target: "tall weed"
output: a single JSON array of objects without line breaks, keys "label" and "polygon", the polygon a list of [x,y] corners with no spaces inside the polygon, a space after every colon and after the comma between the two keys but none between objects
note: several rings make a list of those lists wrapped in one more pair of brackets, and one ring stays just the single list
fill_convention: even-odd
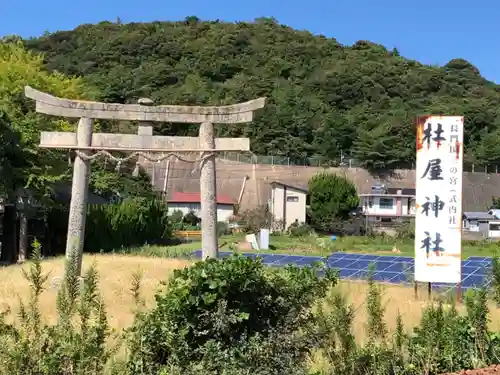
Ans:
[{"label": "tall weed", "polygon": [[[23,273],[30,286],[30,295],[27,303],[21,300],[19,314],[19,324],[7,324],[3,316],[0,322],[0,374],[4,375],[85,375],[102,374],[114,351],[109,348],[106,342],[111,333],[108,326],[106,314],[98,289],[98,276],[93,266],[89,269],[82,280],[74,276],[75,272],[67,272],[57,296],[57,307],[58,319],[56,325],[50,325],[45,322],[40,311],[40,297],[44,290],[48,275],[44,274],[41,265],[41,248],[39,243],[35,241],[33,259],[29,270]],[[74,266],[67,264],[68,270]]]}]

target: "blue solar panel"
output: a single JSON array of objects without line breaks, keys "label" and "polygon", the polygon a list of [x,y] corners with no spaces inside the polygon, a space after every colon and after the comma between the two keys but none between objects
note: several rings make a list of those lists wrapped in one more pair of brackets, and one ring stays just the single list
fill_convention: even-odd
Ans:
[{"label": "blue solar panel", "polygon": [[389,267],[395,263],[383,260],[380,260],[375,263],[375,266],[377,271],[383,271],[385,270]]},{"label": "blue solar panel", "polygon": [[337,257],[335,258],[340,259],[359,260],[364,255],[360,254],[343,254]]},{"label": "blue solar panel", "polygon": [[330,267],[335,268],[346,268],[351,264],[357,261],[358,260],[348,259],[339,259],[331,263]]},{"label": "blue solar panel", "polygon": [[[324,261],[328,267],[337,269],[341,278],[346,279],[366,279],[371,266],[374,266],[373,280],[392,283],[408,283],[413,276],[414,266],[414,258],[403,256],[382,255],[336,252],[327,257],[260,253],[243,253],[242,255],[252,258],[261,258],[263,263],[270,266],[281,267],[291,264],[299,266],[309,266],[316,262]],[[470,257],[462,261],[462,289],[465,290],[488,285],[489,281],[488,277],[492,259],[488,257]],[[433,288],[450,290],[456,288],[456,284],[432,283]],[[220,252],[219,257],[228,257],[232,252]],[[192,256],[201,257],[201,250],[194,251]]]},{"label": "blue solar panel", "polygon": [[372,260],[358,260],[348,265],[347,268],[350,268],[362,270],[367,269],[373,264],[375,264],[376,263]]},{"label": "blue solar panel", "polygon": [[373,255],[367,254],[369,255],[364,255],[360,258],[363,260],[376,260],[382,257],[378,256],[379,255]]},{"label": "blue solar panel", "polygon": [[390,279],[389,282],[394,283],[407,283],[409,280],[408,275],[407,275],[404,273],[397,273],[394,278]]},{"label": "blue solar panel", "polygon": [[454,287],[455,286],[454,284],[444,283],[432,283],[431,285],[432,289],[446,289],[446,290]]},{"label": "blue solar panel", "polygon": [[408,272],[410,265],[406,263],[398,262],[400,263],[394,263],[385,269],[384,270],[384,271],[393,272]]},{"label": "blue solar panel", "polygon": [[486,281],[486,276],[482,275],[470,275],[468,276],[463,278],[462,282],[462,286],[465,287],[480,287],[485,285],[487,280]]},{"label": "blue solar panel", "polygon": [[491,261],[485,261],[471,260],[467,260],[467,265],[473,265],[482,266],[491,264]]},{"label": "blue solar panel", "polygon": [[281,259],[285,257],[284,255],[270,255],[263,259],[263,263],[265,264],[269,264],[270,265],[277,261],[277,260]]},{"label": "blue solar panel", "polygon": [[274,255],[270,254],[259,254],[258,257],[263,261],[261,262],[266,263],[266,260],[272,257]]},{"label": "blue solar panel", "polygon": [[475,266],[462,266],[462,275],[470,275],[476,273],[480,268],[481,267]]},{"label": "blue solar panel", "polygon": [[484,257],[476,256],[472,256],[468,258],[467,259],[467,260],[472,261],[491,261],[491,257]]},{"label": "blue solar panel", "polygon": [[359,270],[351,269],[340,269],[338,270],[340,278],[348,278],[353,277],[357,272],[358,274]]},{"label": "blue solar panel", "polygon": [[382,256],[378,259],[382,260],[391,261],[401,262],[405,261],[406,262],[413,261],[413,258],[409,257],[399,256]]},{"label": "blue solar panel", "polygon": [[303,258],[303,256],[287,256],[278,260],[275,264],[279,264],[279,265],[283,264],[284,265],[293,264],[297,261]]},{"label": "blue solar panel", "polygon": [[322,258],[318,257],[305,257],[296,262],[297,265],[311,265],[316,262],[320,262]]}]

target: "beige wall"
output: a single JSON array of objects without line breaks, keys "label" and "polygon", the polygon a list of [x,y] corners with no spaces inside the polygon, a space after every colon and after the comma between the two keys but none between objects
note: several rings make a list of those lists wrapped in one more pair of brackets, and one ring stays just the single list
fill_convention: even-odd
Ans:
[{"label": "beige wall", "polygon": [[[289,187],[285,187],[281,185],[276,184],[271,189],[271,211],[276,221],[283,221],[285,224],[285,228],[287,228],[297,220],[300,223],[305,223],[306,219],[306,193],[303,191]],[[285,189],[287,199],[285,199]],[[295,198],[296,196],[296,201],[291,201]],[[283,208],[286,203],[286,209]]]}]

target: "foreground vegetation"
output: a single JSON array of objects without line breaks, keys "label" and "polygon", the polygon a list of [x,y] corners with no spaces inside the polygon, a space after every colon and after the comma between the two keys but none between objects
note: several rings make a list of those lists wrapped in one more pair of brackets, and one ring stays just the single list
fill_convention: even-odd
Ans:
[{"label": "foreground vegetation", "polygon": [[[34,261],[23,268],[30,295],[21,295],[21,305],[11,307],[19,312],[16,319],[7,312],[0,321],[0,374],[235,374],[378,374],[436,374],[498,363],[500,359],[499,309],[490,301],[488,290],[478,290],[467,294],[463,305],[455,305],[454,300],[412,301],[411,291],[397,286],[383,287],[368,280],[366,284],[339,283],[334,273],[327,271],[325,277],[317,278],[321,265],[311,268],[268,269],[258,262],[237,256],[218,261],[169,264],[176,269],[166,284],[160,284],[166,277],[156,273],[152,284],[151,273],[158,263],[153,258],[147,267],[145,258],[129,256],[114,259],[117,266],[111,271],[112,255],[98,256],[98,261],[88,268],[83,282],[67,274],[56,293],[51,277],[43,271],[44,266],[36,251]],[[498,300],[498,263],[492,298]],[[7,273],[20,272],[19,268],[0,270],[0,279]],[[115,314],[125,309],[127,318],[117,319]],[[124,291],[125,275],[130,278],[128,291]],[[2,303],[14,305],[12,297]],[[59,268],[65,263],[58,260]]]}]

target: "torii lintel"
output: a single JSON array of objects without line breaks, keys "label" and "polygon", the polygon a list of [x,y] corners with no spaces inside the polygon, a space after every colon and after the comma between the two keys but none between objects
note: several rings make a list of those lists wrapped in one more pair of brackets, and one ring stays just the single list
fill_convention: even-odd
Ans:
[{"label": "torii lintel", "polygon": [[150,106],[135,104],[127,104],[107,103],[59,98],[25,85],[25,96],[36,101],[36,111],[44,114],[74,118],[85,118],[115,120],[190,123],[201,123],[205,122],[218,123],[245,123],[253,120],[253,112],[264,107],[266,101],[265,97],[238,104],[222,106],[186,106],[172,105]]}]

